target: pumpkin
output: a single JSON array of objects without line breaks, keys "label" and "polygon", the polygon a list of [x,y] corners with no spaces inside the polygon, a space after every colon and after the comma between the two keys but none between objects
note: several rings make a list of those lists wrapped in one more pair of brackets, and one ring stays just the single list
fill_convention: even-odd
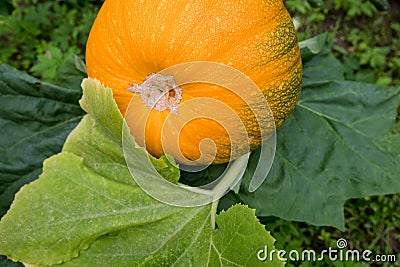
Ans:
[{"label": "pumpkin", "polygon": [[[188,164],[224,163],[260,146],[266,137],[260,133],[262,127],[271,128],[270,122],[257,120],[250,104],[231,90],[219,85],[202,82],[181,85],[177,86],[176,80],[180,74],[166,75],[156,74],[163,70],[187,62],[216,62],[233,68],[244,74],[255,83],[268,103],[273,115],[275,125],[279,127],[293,110],[300,94],[302,67],[297,35],[290,17],[281,0],[231,0],[225,1],[173,0],[106,0],[99,12],[90,32],[86,50],[86,60],[88,76],[96,79],[113,90],[113,96],[137,143],[145,147],[153,155],[158,157],[168,152],[179,161]],[[245,138],[234,147],[232,137],[239,128],[245,131]],[[182,74],[186,80],[198,70]],[[195,99],[207,99],[201,104]],[[217,120],[212,118],[212,114],[220,116]],[[233,111],[237,118],[232,119],[232,112],[228,111]],[[242,127],[236,122],[239,117]]]}]

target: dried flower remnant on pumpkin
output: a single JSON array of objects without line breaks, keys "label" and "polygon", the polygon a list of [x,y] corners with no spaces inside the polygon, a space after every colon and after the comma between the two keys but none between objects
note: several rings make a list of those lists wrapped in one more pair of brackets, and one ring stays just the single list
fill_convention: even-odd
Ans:
[{"label": "dried flower remnant on pumpkin", "polygon": [[178,106],[182,98],[182,90],[176,83],[173,76],[166,76],[159,74],[155,74],[153,73],[148,76],[146,76],[146,80],[141,84],[134,84],[126,89],[129,91],[135,93],[139,93],[142,98],[144,103],[151,108],[159,111],[170,110],[171,114],[178,115]]}]

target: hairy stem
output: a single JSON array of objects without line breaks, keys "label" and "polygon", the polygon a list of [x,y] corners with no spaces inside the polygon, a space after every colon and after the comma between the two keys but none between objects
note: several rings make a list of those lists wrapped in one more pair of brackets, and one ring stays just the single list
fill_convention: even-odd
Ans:
[{"label": "hairy stem", "polygon": [[239,180],[243,175],[245,171],[249,159],[250,153],[248,153],[234,161],[215,187],[211,190],[213,197],[214,201],[212,202],[211,213],[211,226],[215,229],[215,220],[216,212],[219,200],[227,191],[234,187]]}]

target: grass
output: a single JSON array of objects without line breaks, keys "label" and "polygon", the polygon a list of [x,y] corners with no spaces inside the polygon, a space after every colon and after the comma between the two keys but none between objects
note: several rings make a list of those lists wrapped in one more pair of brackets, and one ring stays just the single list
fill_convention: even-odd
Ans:
[{"label": "grass", "polygon": [[[390,1],[391,8],[387,10],[386,0],[284,0],[285,4],[292,15],[298,27],[300,41],[323,32],[328,32],[332,41],[333,50],[345,67],[346,78],[350,80],[396,86],[400,85],[400,23],[400,3],[396,0]],[[0,64],[6,63],[50,82],[54,80],[58,67],[75,53],[83,58],[88,33],[97,12],[103,1],[99,0],[86,1],[82,0],[54,1],[34,0],[12,0],[0,2]],[[320,250],[336,246],[336,239],[345,238],[348,242],[348,248],[368,250],[384,254],[396,254],[400,260],[400,195],[390,195],[351,200],[345,204],[346,229],[344,232],[328,227],[318,227],[299,222],[290,222],[274,217],[262,218],[262,220],[277,239],[277,247],[281,249],[311,249]],[[360,263],[340,263],[327,261],[318,265],[323,266],[365,266]],[[317,266],[306,262],[293,262],[288,266]],[[374,263],[378,265],[387,266],[391,265]],[[400,122],[397,130],[400,131]]]},{"label": "grass", "polygon": [[74,54],[80,55],[83,59],[87,37],[102,1],[96,0],[79,0],[57,1],[28,0],[1,1],[0,8],[0,64],[6,63],[43,79],[47,81],[52,81],[55,77],[58,67]]}]

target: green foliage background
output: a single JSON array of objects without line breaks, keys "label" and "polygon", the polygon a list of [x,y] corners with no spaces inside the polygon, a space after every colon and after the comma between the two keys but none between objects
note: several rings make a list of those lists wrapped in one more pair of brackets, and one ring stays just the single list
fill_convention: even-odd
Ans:
[{"label": "green foliage background", "polygon": [[[400,10],[398,1],[362,0],[286,0],[285,3],[298,26],[299,38],[303,40],[323,32],[328,32],[335,54],[343,64],[345,79],[384,85],[400,85]],[[99,0],[86,1],[82,0],[54,1],[31,0],[0,1],[0,64],[6,63],[36,76],[46,81],[64,84],[69,82],[56,77],[63,77],[63,63],[71,60],[77,63],[72,56],[76,54],[83,59],[87,36],[96,14],[103,1]],[[272,216],[262,217],[262,221],[278,240],[277,247],[289,250],[306,248],[323,249],[329,246],[334,247],[337,238],[346,238],[352,248],[370,249],[380,253],[396,254],[400,259],[400,195],[389,195],[348,200],[345,207],[346,226],[344,232],[330,227],[318,227],[305,223],[287,221]],[[335,263],[327,262],[326,265],[343,266],[364,266],[356,263]],[[295,265],[308,266],[307,263],[292,263]],[[399,125],[396,131],[400,131]]]}]

